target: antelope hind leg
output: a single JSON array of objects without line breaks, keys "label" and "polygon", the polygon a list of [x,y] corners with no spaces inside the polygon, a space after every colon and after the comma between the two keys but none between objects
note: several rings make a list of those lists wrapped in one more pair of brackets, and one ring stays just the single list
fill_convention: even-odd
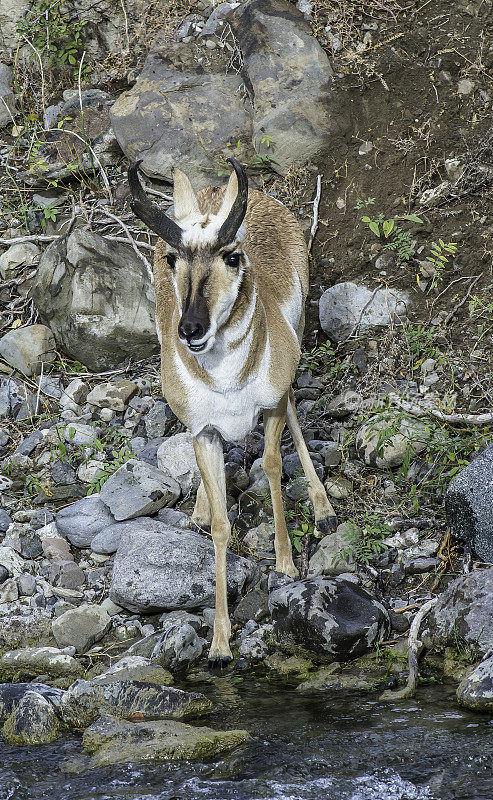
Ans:
[{"label": "antelope hind leg", "polygon": [[203,480],[202,480],[198,489],[193,513],[191,518],[192,520],[198,528],[209,528],[211,524],[211,510]]},{"label": "antelope hind leg", "polygon": [[230,524],[227,516],[225,471],[222,444],[219,434],[214,433],[202,433],[194,439],[194,449],[203,484],[210,508],[211,516],[211,532],[215,550],[216,600],[214,634],[209,653],[209,666],[214,667],[223,667],[233,659],[229,644],[231,633],[231,626],[228,613],[226,572],[226,558],[227,546],[230,535]]},{"label": "antelope hind leg", "polygon": [[292,577],[297,577],[299,573],[294,564],[292,554],[292,548],[286,524],[281,489],[282,461],[280,451],[280,443],[282,434],[286,421],[286,412],[287,394],[274,410],[264,410],[263,414],[265,443],[263,459],[263,467],[269,481],[275,524],[275,537],[276,571],[282,572]]},{"label": "antelope hind leg", "polygon": [[337,521],[335,512],[328,498],[324,487],[317,474],[302,434],[297,416],[294,399],[294,391],[290,389],[287,411],[287,423],[302,465],[303,470],[307,481],[309,497],[313,506],[316,526],[319,531],[325,534],[329,532],[329,528],[335,531],[337,527]]}]

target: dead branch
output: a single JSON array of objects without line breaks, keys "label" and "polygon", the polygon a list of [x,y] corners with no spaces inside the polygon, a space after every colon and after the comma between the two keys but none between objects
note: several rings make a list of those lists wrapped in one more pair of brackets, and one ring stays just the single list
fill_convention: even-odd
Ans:
[{"label": "dead branch", "polygon": [[308,244],[308,251],[310,252],[318,227],[319,208],[321,196],[321,182],[322,176],[319,174],[317,177],[317,185],[315,198],[313,202],[313,221],[310,232],[310,236]]},{"label": "dead branch", "polygon": [[419,672],[417,654],[421,643],[418,639],[419,631],[423,619],[437,602],[437,598],[432,598],[425,603],[416,614],[411,626],[408,639],[408,654],[409,674],[406,686],[401,689],[396,691],[388,690],[382,693],[379,700],[394,700],[405,699],[414,696],[417,684]]},{"label": "dead branch", "polygon": [[425,408],[401,399],[396,396],[391,399],[401,409],[408,412],[414,416],[420,417],[429,416],[440,421],[451,424],[459,424],[471,426],[483,426],[493,423],[493,412],[487,412],[480,414],[450,413],[446,413],[434,408]]}]

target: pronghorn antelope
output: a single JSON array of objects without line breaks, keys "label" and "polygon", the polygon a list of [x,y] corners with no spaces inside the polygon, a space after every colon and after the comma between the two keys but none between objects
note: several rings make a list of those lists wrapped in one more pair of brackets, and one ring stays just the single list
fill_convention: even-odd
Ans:
[{"label": "pronghorn antelope", "polygon": [[263,416],[265,444],[263,467],[269,481],[275,524],[276,570],[293,577],[298,574],[293,561],[282,501],[280,439],[287,420],[305,475],[318,529],[325,533],[335,526],[335,514],[312,463],[298,423],[291,386],[300,357],[300,343],[304,326],[304,306],[308,288],[308,256],[303,234],[295,218],[281,203],[258,191],[249,190],[245,171],[235,159],[229,159],[233,168],[227,187],[204,189],[196,194],[184,172],[174,169],[174,222],[146,197],[138,176],[139,161],[129,168],[132,211],[159,236],[154,261],[157,330],[161,343],[163,392],[174,413],[192,433],[196,458],[202,478],[192,518],[199,526],[210,525],[216,557],[216,616],[209,658],[211,665],[224,665],[232,659],[229,643],[231,628],[227,608],[226,553],[231,527],[227,516],[225,471],[221,436],[228,441],[240,441],[256,425],[260,412]]}]

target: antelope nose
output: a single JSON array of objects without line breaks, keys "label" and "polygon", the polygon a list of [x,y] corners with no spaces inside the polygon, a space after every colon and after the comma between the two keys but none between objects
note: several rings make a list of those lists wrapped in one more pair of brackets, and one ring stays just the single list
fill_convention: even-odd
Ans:
[{"label": "antelope nose", "polygon": [[178,330],[180,336],[190,342],[195,339],[199,339],[202,338],[205,332],[203,327],[200,322],[193,320],[181,320]]}]

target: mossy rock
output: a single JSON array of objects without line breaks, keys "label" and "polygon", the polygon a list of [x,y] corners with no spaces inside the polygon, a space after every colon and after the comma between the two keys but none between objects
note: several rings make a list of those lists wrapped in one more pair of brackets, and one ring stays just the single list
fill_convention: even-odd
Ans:
[{"label": "mossy rock", "polygon": [[61,732],[62,725],[50,701],[35,691],[28,691],[7,718],[2,728],[1,733],[6,743],[14,745],[37,745],[50,743],[57,739]]},{"label": "mossy rock", "polygon": [[125,763],[155,759],[171,761],[183,760],[196,761],[206,761],[227,753],[250,739],[248,732],[244,730],[219,731],[206,727],[195,727],[171,720],[134,723],[121,721],[107,715],[99,719],[85,731],[82,739],[84,749],[92,755],[88,768],[95,768]]},{"label": "mossy rock", "polygon": [[388,676],[383,668],[374,667],[373,670],[368,668],[360,670],[352,664],[349,669],[338,663],[333,663],[330,667],[319,670],[295,688],[300,694],[307,694],[321,692],[337,692],[341,691],[372,692],[381,687],[386,681]]},{"label": "mossy rock", "polygon": [[275,652],[265,660],[265,664],[269,670],[273,671],[288,679],[290,678],[303,679],[308,677],[313,668],[313,662],[308,659],[302,658],[298,656],[288,656],[279,652]]}]

